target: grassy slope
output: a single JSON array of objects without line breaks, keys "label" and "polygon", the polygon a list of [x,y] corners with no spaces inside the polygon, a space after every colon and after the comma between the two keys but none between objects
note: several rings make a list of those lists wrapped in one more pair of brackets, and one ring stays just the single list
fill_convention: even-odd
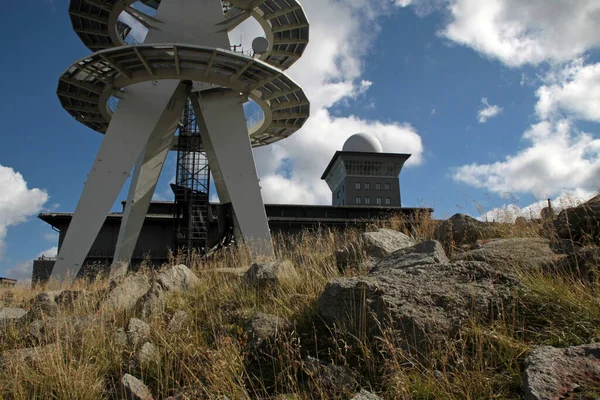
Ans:
[{"label": "grassy slope", "polygon": [[[13,399],[49,398],[90,399],[112,398],[119,377],[128,372],[144,380],[158,399],[172,394],[174,389],[191,386],[208,398],[224,393],[233,400],[266,397],[266,393],[295,394],[301,399],[324,398],[348,398],[344,391],[329,388],[303,374],[302,359],[309,354],[334,363],[351,367],[361,385],[389,399],[501,399],[521,398],[521,363],[533,347],[546,344],[562,346],[582,344],[597,338],[600,325],[600,311],[595,287],[581,283],[575,279],[553,276],[540,271],[514,271],[526,288],[520,295],[515,311],[488,325],[473,322],[462,327],[458,337],[424,354],[412,354],[402,349],[400,335],[383,327],[381,337],[366,338],[358,333],[326,325],[320,321],[315,304],[329,278],[340,276],[335,265],[335,251],[356,238],[358,232],[347,232],[342,238],[328,231],[304,234],[291,242],[278,241],[278,256],[293,262],[300,274],[267,291],[248,288],[233,275],[211,269],[249,267],[248,254],[241,250],[223,253],[208,261],[196,260],[189,266],[201,277],[202,285],[193,292],[169,297],[166,316],[155,316],[152,322],[152,341],[162,352],[162,362],[142,367],[130,362],[130,350],[119,348],[112,333],[124,325],[130,316],[125,314],[105,315],[109,322],[103,326],[92,326],[77,334],[68,321],[60,342],[43,350],[36,362],[13,361],[0,372],[0,398]],[[275,314],[295,321],[295,329],[278,338],[271,348],[269,357],[252,358],[246,349],[242,326],[246,318],[257,311]],[[9,330],[0,343],[0,351],[39,344],[15,328]],[[0,292],[0,300],[12,306],[24,306],[37,290],[12,289]],[[172,334],[167,331],[168,316],[179,310],[186,310],[193,320],[183,332]],[[98,300],[92,295],[80,300],[70,309],[62,311],[64,317],[90,314]],[[539,227],[502,225],[496,236],[508,237],[536,235]],[[433,232],[433,221],[424,220],[411,234],[419,239],[429,239]],[[349,276],[367,273],[358,267],[344,272]],[[401,221],[393,219],[386,224],[397,229],[402,229]],[[103,288],[103,282],[84,288],[92,292]]]}]

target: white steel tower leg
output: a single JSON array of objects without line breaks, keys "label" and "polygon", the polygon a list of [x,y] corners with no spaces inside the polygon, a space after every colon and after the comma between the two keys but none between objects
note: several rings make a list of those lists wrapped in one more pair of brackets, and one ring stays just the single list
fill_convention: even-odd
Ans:
[{"label": "white steel tower leg", "polygon": [[211,169],[218,174],[213,174],[220,199],[226,198],[231,201],[240,232],[243,237],[236,237],[237,240],[243,240],[249,247],[254,257],[259,256],[270,258],[274,256],[270,233],[265,210],[261,196],[258,178],[251,145],[249,139],[243,107],[244,100],[236,92],[228,91],[201,97],[191,96],[196,117],[202,125],[201,134]]},{"label": "white steel tower leg", "polygon": [[155,190],[168,153],[172,146],[175,133],[188,96],[185,85],[180,85],[170,103],[173,107],[168,107],[164,112],[160,120],[154,129],[146,146],[135,167],[117,241],[113,263],[124,263],[129,264],[139,237],[147,211]]},{"label": "white steel tower leg", "polygon": [[91,171],[61,247],[51,277],[58,280],[71,279],[75,278],[96,238],[118,194],[131,171],[134,164],[139,157],[166,108],[175,106],[170,102],[179,84],[179,80],[163,80],[156,82],[147,82],[134,85],[127,88],[113,116]]}]

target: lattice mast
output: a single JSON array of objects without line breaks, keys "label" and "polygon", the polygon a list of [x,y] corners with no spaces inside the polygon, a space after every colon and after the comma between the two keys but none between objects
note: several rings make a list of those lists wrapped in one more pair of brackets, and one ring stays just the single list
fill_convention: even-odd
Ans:
[{"label": "lattice mast", "polygon": [[187,101],[183,114],[178,137],[176,175],[175,183],[172,187],[175,198],[174,233],[174,249],[186,251],[189,256],[194,249],[203,255],[207,250],[210,175],[210,169],[207,156],[203,146],[202,139],[191,101]]}]

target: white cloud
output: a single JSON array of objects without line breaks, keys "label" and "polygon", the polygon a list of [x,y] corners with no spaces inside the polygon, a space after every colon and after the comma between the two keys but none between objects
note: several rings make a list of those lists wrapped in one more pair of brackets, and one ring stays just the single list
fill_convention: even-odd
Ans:
[{"label": "white cloud", "polygon": [[442,32],[445,37],[457,43],[470,47],[487,56],[498,59],[509,66],[520,66],[526,64],[536,65],[544,61],[559,62],[568,61],[600,46],[600,3],[596,0],[484,0],[448,0],[451,18],[449,23]]},{"label": "white cloud", "polygon": [[503,110],[503,108],[496,105],[490,105],[487,98],[482,98],[481,102],[485,106],[479,110],[478,115],[478,119],[479,123],[486,123],[488,119],[498,116]]},{"label": "white cloud", "polygon": [[51,233],[47,233],[43,234],[43,238],[48,241],[54,242],[58,241],[58,239],[59,235],[58,232],[49,232]]},{"label": "white cloud", "polygon": [[45,191],[38,189],[28,189],[27,184],[22,175],[11,168],[0,165],[0,259],[2,259],[5,245],[4,241],[6,237],[8,228],[24,222],[31,216],[39,212],[48,199],[48,195]]},{"label": "white cloud", "polygon": [[560,71],[548,74],[545,80],[545,84],[537,90],[538,102],[536,106],[536,112],[541,119],[554,118],[565,114],[581,120],[600,122],[600,63],[588,65],[584,65],[584,60],[580,58],[570,63]]},{"label": "white cloud", "polygon": [[10,268],[5,271],[7,277],[21,281],[30,281],[32,274],[33,261],[43,256],[46,257],[56,257],[59,248],[55,246],[41,252],[34,258],[21,262]]},{"label": "white cloud", "polygon": [[472,48],[484,55],[499,60],[509,66],[515,67],[527,64],[535,65],[545,62],[567,62],[586,53],[587,51],[600,47],[600,2],[595,0],[416,0],[395,0],[394,4],[400,7],[413,6],[417,14],[421,15],[445,8],[449,17],[440,34],[451,41]]},{"label": "white cloud", "polygon": [[523,135],[523,139],[529,142],[529,146],[512,156],[507,156],[505,160],[491,164],[474,164],[462,166],[456,169],[453,176],[454,180],[503,195],[517,193],[531,193],[538,198],[547,198],[565,190],[580,189],[591,190],[600,187],[600,140],[587,133],[581,132],[574,128],[571,121],[565,119],[557,121],[543,121],[531,126]]},{"label": "white cloud", "polygon": [[[304,55],[287,73],[303,87],[311,101],[311,116],[302,130],[285,140],[255,151],[255,156],[260,177],[264,202],[272,203],[326,204],[331,202],[330,190],[320,177],[336,150],[340,150],[345,140],[354,133],[364,131],[378,137],[386,152],[403,152],[414,154],[407,165],[416,165],[422,162],[423,145],[420,137],[411,125],[400,123],[386,123],[364,120],[354,116],[336,117],[328,109],[335,104],[344,104],[365,94],[371,86],[379,84],[361,79],[364,60],[379,30],[378,18],[384,15],[386,2],[380,1],[347,0],[343,1],[327,0],[303,0],[302,4],[311,24],[311,41]],[[246,48],[253,38],[263,33],[257,23],[249,22],[237,28],[230,36],[238,41],[240,36]]]},{"label": "white cloud", "polygon": [[[502,222],[513,222],[519,217],[523,217],[527,219],[535,219],[540,218],[542,209],[548,206],[548,201],[545,199],[526,206],[522,207],[514,203],[505,205],[491,210],[479,217],[480,220]],[[579,189],[571,191],[565,191],[550,201],[555,214],[566,208],[577,206],[587,201],[597,194],[596,192]]]}]

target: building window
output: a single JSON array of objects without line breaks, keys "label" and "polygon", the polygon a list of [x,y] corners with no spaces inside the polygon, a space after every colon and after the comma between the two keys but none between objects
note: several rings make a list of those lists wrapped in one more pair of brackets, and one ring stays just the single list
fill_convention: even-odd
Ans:
[{"label": "building window", "polygon": [[378,197],[376,200],[377,205],[382,205],[382,198]]},{"label": "building window", "polygon": [[366,191],[367,190],[370,190],[370,183],[365,183],[364,187]]},{"label": "building window", "polygon": [[361,197],[356,197],[355,202],[358,206],[359,205],[361,204]]},{"label": "building window", "polygon": [[370,197],[366,197],[365,199],[365,203],[366,205],[370,205],[371,203],[371,199]]},{"label": "building window", "polygon": [[381,190],[381,184],[380,183],[376,183],[376,190],[379,190],[377,191]]},{"label": "building window", "polygon": [[386,205],[390,205],[391,203],[391,197],[390,199],[389,197],[385,199],[385,203]]},{"label": "building window", "polygon": [[390,185],[389,183],[385,183],[384,187],[386,191],[389,191],[390,189]]},{"label": "building window", "polygon": [[357,182],[355,185],[355,189],[360,190],[361,188],[361,184]]},{"label": "building window", "polygon": [[337,195],[338,200],[340,197],[340,190],[338,190]]}]

